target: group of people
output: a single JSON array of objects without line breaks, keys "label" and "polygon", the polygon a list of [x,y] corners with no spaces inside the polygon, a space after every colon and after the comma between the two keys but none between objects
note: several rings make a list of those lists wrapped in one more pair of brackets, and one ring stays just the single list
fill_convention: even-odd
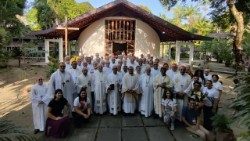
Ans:
[{"label": "group of people", "polygon": [[176,119],[184,123],[188,130],[200,136],[205,140],[209,140],[209,132],[212,128],[212,123],[211,118],[217,110],[222,90],[222,85],[219,80],[219,76],[215,74],[211,75],[208,69],[203,70],[198,68],[193,75],[190,67],[173,63],[170,68],[168,63],[163,63],[149,55],[146,56],[142,55],[138,58],[132,55],[107,56],[99,57],[99,53],[94,57],[65,57],[65,62],[60,62],[58,70],[51,75],[48,85],[44,85],[42,77],[38,78],[38,83],[34,85],[31,92],[34,124],[36,133],[43,130],[47,136],[62,137],[66,135],[69,129],[68,127],[71,116],[76,127],[79,127],[88,121],[92,114],[107,114],[116,115],[121,112],[124,116],[134,115],[137,111],[146,117],[153,116],[162,119],[169,126],[170,130],[174,130]]}]

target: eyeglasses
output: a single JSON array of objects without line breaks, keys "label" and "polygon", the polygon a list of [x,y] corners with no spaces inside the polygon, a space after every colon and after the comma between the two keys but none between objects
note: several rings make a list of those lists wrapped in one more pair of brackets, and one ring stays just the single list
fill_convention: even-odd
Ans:
[{"label": "eyeglasses", "polygon": [[39,79],[37,80],[42,81],[44,79]]},{"label": "eyeglasses", "polygon": [[61,68],[65,68],[67,66],[60,66]]}]

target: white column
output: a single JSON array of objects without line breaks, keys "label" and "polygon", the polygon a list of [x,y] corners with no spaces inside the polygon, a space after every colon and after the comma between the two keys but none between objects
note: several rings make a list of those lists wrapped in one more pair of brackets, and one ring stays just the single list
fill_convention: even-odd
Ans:
[{"label": "white column", "polygon": [[59,62],[63,62],[63,39],[61,38],[58,39],[59,47]]},{"label": "white column", "polygon": [[189,52],[189,63],[191,66],[192,61],[193,63],[194,53],[194,44],[195,43],[191,42],[189,44],[190,51]]},{"label": "white column", "polygon": [[181,45],[181,42],[180,41],[176,41],[176,49],[175,58],[175,62],[178,64],[180,61]]},{"label": "white column", "polygon": [[49,40],[47,39],[45,39],[45,63],[49,63],[49,58],[48,60],[49,54]]},{"label": "white column", "polygon": [[172,43],[169,43],[168,48],[168,59],[171,60],[171,53]]}]

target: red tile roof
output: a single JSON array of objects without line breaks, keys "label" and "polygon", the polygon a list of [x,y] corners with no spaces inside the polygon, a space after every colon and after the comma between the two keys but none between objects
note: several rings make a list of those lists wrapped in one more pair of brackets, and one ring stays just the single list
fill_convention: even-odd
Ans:
[{"label": "red tile roof", "polygon": [[[69,40],[73,40],[78,39],[79,36],[82,31],[91,24],[96,21],[103,18],[113,16],[124,16],[132,18],[138,19],[146,23],[154,29],[157,33],[161,41],[161,42],[170,41],[175,41],[180,40],[178,41],[200,40],[212,40],[212,38],[199,35],[193,34],[182,29],[156,16],[148,12],[136,5],[125,0],[117,0],[103,6],[82,15],[77,17],[74,19],[68,22],[67,26],[70,27],[76,27],[80,29],[81,30],[75,31],[68,31],[69,35],[68,36]],[[41,36],[47,38],[51,38],[64,37],[64,30],[59,30],[55,27],[52,28],[31,33],[33,34],[31,35]]]}]

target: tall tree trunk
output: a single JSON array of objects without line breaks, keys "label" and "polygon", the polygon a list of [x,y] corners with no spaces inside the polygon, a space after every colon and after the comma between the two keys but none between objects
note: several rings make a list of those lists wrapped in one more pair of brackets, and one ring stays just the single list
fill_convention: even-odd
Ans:
[{"label": "tall tree trunk", "polygon": [[237,28],[236,29],[233,47],[234,47],[235,60],[237,64],[236,68],[242,61],[242,44],[244,29],[244,23],[243,12],[238,11],[235,5],[235,0],[227,0],[227,3],[229,7],[229,9],[231,13],[235,19],[236,20],[236,24]]}]

